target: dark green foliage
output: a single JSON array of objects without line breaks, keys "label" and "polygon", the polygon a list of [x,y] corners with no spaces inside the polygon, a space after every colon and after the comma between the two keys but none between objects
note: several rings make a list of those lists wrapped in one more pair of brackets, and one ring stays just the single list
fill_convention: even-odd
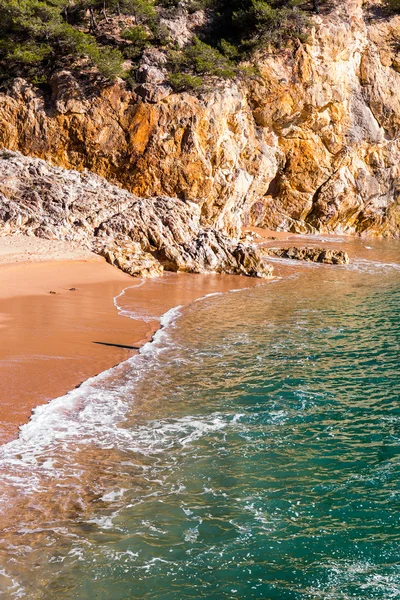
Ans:
[{"label": "dark green foliage", "polygon": [[124,30],[121,35],[125,39],[132,42],[136,45],[140,47],[144,47],[148,45],[150,36],[148,32],[141,26],[135,26],[137,27],[132,27]]},{"label": "dark green foliage", "polygon": [[[123,58],[118,49],[110,47],[101,47],[93,36],[87,34],[71,25],[68,21],[68,0],[0,0],[0,76],[3,80],[11,76],[22,75],[38,82],[45,80],[51,69],[61,57],[70,57],[72,62],[79,58],[85,58],[95,65],[100,73],[107,78],[112,78],[121,74]],[[85,6],[90,6],[90,2],[85,2]]]},{"label": "dark green foliage", "polygon": [[[118,76],[133,76],[122,72],[123,59],[131,59],[135,65],[148,45],[168,49],[168,66],[171,73],[170,81],[176,91],[184,88],[195,89],[201,86],[207,76],[229,78],[245,71],[238,66],[242,59],[251,57],[252,50],[266,44],[274,48],[293,39],[305,39],[310,22],[302,7],[306,0],[186,0],[187,11],[208,10],[207,26],[183,49],[179,49],[167,28],[160,19],[160,11],[173,12],[179,0],[0,0],[0,82],[16,76],[23,76],[37,83],[45,81],[56,68],[65,67],[82,72],[94,69],[105,78],[112,79]],[[124,15],[129,16],[129,27],[124,26]],[[391,5],[400,4],[400,0],[387,0]],[[106,29],[112,20],[111,35]]]},{"label": "dark green foliage", "polygon": [[395,12],[400,12],[400,0],[387,0],[387,5],[389,9]]},{"label": "dark green foliage", "polygon": [[203,42],[195,36],[192,42],[182,50],[170,51],[168,63],[169,70],[173,72],[170,75],[169,80],[175,90],[180,91],[187,89],[198,89],[204,82],[202,76],[208,75],[226,79],[234,77],[238,70],[235,64],[233,63],[217,49]]},{"label": "dark green foliage", "polygon": [[135,59],[139,57],[144,49],[145,48],[150,45],[152,37],[146,29],[140,25],[123,30],[121,36],[132,44],[125,48],[125,55],[129,58]]},{"label": "dark green foliage", "polygon": [[199,38],[195,36],[191,44],[186,47],[182,52],[175,53],[175,64],[181,68],[185,68],[198,74],[206,74],[213,75],[224,78],[234,77],[235,73],[235,66],[218,50],[203,42]]},{"label": "dark green foliage", "polygon": [[181,92],[187,90],[195,90],[200,88],[203,84],[203,79],[200,77],[188,74],[180,73],[171,73],[169,76],[169,82],[173,88],[175,92]]},{"label": "dark green foliage", "polygon": [[149,0],[121,0],[120,7],[121,12],[127,14],[131,14],[135,16],[137,23],[142,24],[155,24],[157,20],[157,13],[154,6],[153,2]]},{"label": "dark green foliage", "polygon": [[228,42],[224,39],[222,39],[219,44],[219,46],[220,50],[225,57],[230,60],[234,60],[239,58],[240,54],[238,48],[234,45]]},{"label": "dark green foliage", "polygon": [[187,6],[189,13],[193,13],[199,10],[203,10],[205,9],[212,8],[214,3],[213,0],[190,0]]},{"label": "dark green foliage", "polygon": [[32,41],[26,41],[11,43],[8,39],[0,42],[0,52],[7,57],[8,60],[12,63],[19,63],[23,65],[33,65],[42,62],[51,52],[51,47],[46,44],[38,44]]},{"label": "dark green foliage", "polygon": [[244,58],[249,58],[253,50],[266,45],[276,48],[295,39],[302,41],[306,39],[311,20],[301,8],[302,0],[212,0],[193,0],[207,7],[212,6],[214,18],[203,39],[196,37],[183,50],[169,52],[169,68],[175,75],[180,77],[179,84],[183,86],[185,81],[184,75],[191,74],[216,76],[222,78],[230,78],[239,75],[251,77],[257,73],[255,67],[239,68],[238,64]]},{"label": "dark green foliage", "polygon": [[310,26],[310,17],[300,7],[308,3],[303,0],[219,0],[218,4],[219,10],[215,20],[212,34],[215,39],[225,39],[244,53],[266,44],[280,45],[291,39],[304,39]]},{"label": "dark green foliage", "polygon": [[101,74],[108,79],[113,79],[114,77],[123,75],[123,71],[122,67],[123,59],[121,53],[118,49],[109,47],[101,47],[97,46],[90,52],[85,53],[94,63]]}]

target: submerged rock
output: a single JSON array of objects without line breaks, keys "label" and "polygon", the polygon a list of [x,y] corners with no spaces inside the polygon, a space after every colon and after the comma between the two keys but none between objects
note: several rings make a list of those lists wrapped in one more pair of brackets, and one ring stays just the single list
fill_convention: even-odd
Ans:
[{"label": "submerged rock", "polygon": [[64,170],[58,167],[52,167],[42,160],[23,156],[16,152],[3,151],[0,155],[0,235],[20,233],[46,238],[80,242],[84,246],[105,257],[107,261],[133,276],[156,276],[162,274],[163,269],[198,273],[217,272],[262,277],[270,276],[273,268],[266,263],[263,250],[236,241],[216,229],[201,227],[201,208],[194,203],[163,196],[152,198],[139,198],[91,173]]},{"label": "submerged rock", "polygon": [[288,248],[269,248],[265,250],[268,255],[297,260],[302,260],[308,262],[312,262],[330,264],[341,265],[350,263],[348,255],[345,251],[314,247],[290,247]]}]

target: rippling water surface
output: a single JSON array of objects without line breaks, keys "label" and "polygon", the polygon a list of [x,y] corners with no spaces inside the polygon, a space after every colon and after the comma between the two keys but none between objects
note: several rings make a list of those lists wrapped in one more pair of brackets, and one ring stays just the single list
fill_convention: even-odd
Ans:
[{"label": "rippling water surface", "polygon": [[[164,316],[164,328],[141,354],[37,411],[31,423],[23,428],[20,439],[0,449],[1,477],[0,591],[4,598],[54,599],[210,599],[386,599],[400,598],[399,529],[400,421],[400,266],[399,245],[394,242],[373,261],[363,258],[349,267],[313,267],[253,289],[209,297]],[[124,310],[135,303],[126,292]]]}]

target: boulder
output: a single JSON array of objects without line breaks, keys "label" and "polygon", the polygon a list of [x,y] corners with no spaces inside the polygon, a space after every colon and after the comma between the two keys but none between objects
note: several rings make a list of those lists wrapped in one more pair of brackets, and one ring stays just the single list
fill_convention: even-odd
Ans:
[{"label": "boulder", "polygon": [[165,82],[166,77],[165,73],[161,69],[151,65],[143,64],[136,72],[136,80],[140,83],[148,83],[157,84]]},{"label": "boulder", "polygon": [[112,242],[109,244],[104,243],[94,244],[92,249],[98,254],[104,257],[108,263],[116,267],[134,277],[153,277],[162,275],[164,268],[151,254],[145,252],[141,249],[140,245],[134,242],[127,242],[120,245]]},{"label": "boulder", "polygon": [[143,83],[135,88],[135,91],[138,97],[140,97],[143,101],[156,104],[156,103],[160,102],[169,96],[172,92],[171,86],[164,84],[160,85],[152,83]]},{"label": "boulder", "polygon": [[270,248],[266,249],[266,253],[271,256],[297,260],[302,260],[308,262],[314,262],[319,263],[341,265],[350,263],[348,255],[345,251],[315,247],[290,247],[288,248]]}]

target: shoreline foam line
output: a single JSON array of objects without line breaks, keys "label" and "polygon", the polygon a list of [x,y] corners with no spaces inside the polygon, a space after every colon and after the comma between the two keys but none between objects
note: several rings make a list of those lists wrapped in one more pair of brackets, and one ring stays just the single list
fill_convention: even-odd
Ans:
[{"label": "shoreline foam line", "polygon": [[[147,341],[153,333],[152,342],[155,335],[162,327],[157,327],[161,322],[164,316],[150,315],[140,306],[138,312],[124,308],[120,299],[124,297],[129,290],[140,288],[148,281],[146,279],[142,279],[127,286],[112,299],[114,306],[121,317],[125,317],[145,323],[152,323],[146,343],[140,347],[139,353],[143,351],[147,351],[142,349],[146,347]],[[345,268],[356,269],[364,269],[370,267],[373,271],[377,268],[383,268],[400,269],[399,263],[393,262],[386,262],[360,258],[353,258],[353,262],[350,266],[346,265]],[[212,292],[191,300],[186,304],[189,305],[193,302],[197,302],[205,298],[232,292],[250,289],[252,286],[243,285],[243,287],[237,288],[225,289],[222,291]],[[295,264],[296,273],[288,274],[284,275],[283,279],[289,277],[298,276],[300,272],[304,272],[307,265],[300,263]],[[103,371],[100,366],[99,371],[95,374],[88,378],[84,378],[75,386],[78,388],[86,382],[110,370]],[[43,405],[40,404],[33,409],[32,414],[26,415],[25,419],[28,419],[21,425],[19,425],[19,430],[29,423],[38,407]],[[72,385],[70,390],[61,396],[55,395],[49,401],[44,404],[46,406],[59,397],[64,397],[74,391]],[[263,284],[281,281],[281,277],[275,277],[268,280],[263,280]],[[2,445],[6,445],[19,438],[20,434],[17,430],[17,424],[15,434],[17,437]],[[124,359],[121,363],[116,361],[112,368],[124,363]],[[170,311],[167,311],[163,314],[165,315]],[[134,345],[139,347],[140,343]]]},{"label": "shoreline foam line", "polygon": [[[61,396],[35,408],[29,421],[20,427],[18,437],[0,447],[1,474],[0,479],[0,513],[7,510],[10,501],[9,492],[10,487],[23,497],[40,489],[43,480],[58,478],[61,472],[71,463],[71,442],[76,451],[87,443],[95,443],[98,448],[108,448],[131,442],[129,434],[124,428],[116,426],[124,422],[131,405],[125,400],[132,385],[132,380],[141,378],[143,371],[139,361],[145,361],[142,366],[146,367],[148,358],[158,353],[157,346],[168,348],[163,339],[167,329],[172,326],[180,315],[181,305],[167,310],[161,318],[161,326],[154,334],[152,339],[144,344],[138,353],[115,366],[86,380],[78,387]],[[123,374],[117,393],[113,386],[107,384],[114,373],[119,371]],[[133,367],[130,371],[131,377],[123,377],[125,365],[138,363],[137,374]],[[54,464],[53,455],[58,456]],[[60,455],[65,455],[63,460]]]},{"label": "shoreline foam line", "polygon": [[[134,317],[127,311],[121,307],[118,303],[118,299],[124,296],[129,289],[135,289],[143,286],[147,281],[143,278],[139,280],[138,285],[134,285],[128,286],[121,291],[118,295],[113,298],[113,303],[119,315],[132,319],[136,317]],[[141,319],[147,322],[145,317],[141,317]],[[159,320],[154,318],[153,320]]]},{"label": "shoreline foam line", "polygon": [[[33,452],[26,447],[38,431],[48,431],[49,425],[59,423],[59,413],[77,414],[85,408],[82,398],[82,393],[93,390],[93,384],[97,384],[108,378],[116,369],[122,369],[125,365],[135,361],[138,356],[145,356],[151,354],[166,334],[166,330],[175,323],[176,319],[180,316],[183,305],[178,305],[169,309],[159,317],[138,317],[119,306],[118,301],[129,289],[140,287],[146,283],[145,278],[137,285],[127,286],[113,299],[113,303],[119,314],[126,317],[146,321],[158,321],[160,325],[153,334],[150,340],[143,344],[135,355],[128,358],[106,370],[84,380],[73,389],[64,394],[34,408],[28,421],[19,426],[18,437],[0,446],[0,459],[5,459],[5,453],[9,450],[22,454]],[[185,306],[205,299],[211,296],[251,289],[251,287],[243,287],[204,295],[189,302]],[[118,422],[125,420],[123,414],[119,413]],[[263,280],[264,285],[276,280]],[[56,434],[57,427],[51,428]],[[59,441],[64,436],[56,436]],[[49,438],[46,443],[51,443]],[[37,448],[38,454],[41,449]],[[68,436],[68,431],[64,433]]]}]

